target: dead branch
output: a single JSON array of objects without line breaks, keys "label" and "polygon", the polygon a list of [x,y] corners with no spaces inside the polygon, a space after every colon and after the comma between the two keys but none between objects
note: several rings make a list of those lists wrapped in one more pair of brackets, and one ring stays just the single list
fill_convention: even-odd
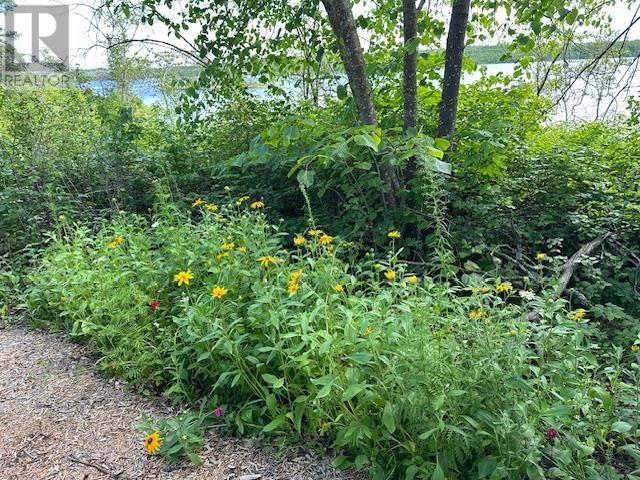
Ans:
[{"label": "dead branch", "polygon": [[[562,273],[559,280],[559,295],[563,295],[567,289],[569,283],[579,264],[582,257],[589,255],[604,242],[607,238],[612,237],[612,232],[607,232],[598,236],[578,249],[569,259],[562,268]],[[572,289],[567,292],[577,300],[579,304],[588,309],[592,308],[592,303],[581,293],[574,289]],[[527,316],[528,322],[535,322],[539,321],[541,315],[536,311],[531,311]]]},{"label": "dead branch", "polygon": [[560,295],[565,291],[573,275],[579,264],[582,257],[590,254],[598,247],[609,237],[612,235],[610,231],[600,235],[588,243],[582,246],[579,250],[574,253],[563,267],[559,281],[560,291]]},{"label": "dead branch", "polygon": [[123,469],[115,473],[97,464],[85,461],[82,460],[74,456],[70,455],[66,455],[66,458],[72,462],[80,464],[85,466],[94,468],[104,474],[113,477],[118,477],[123,473]]}]

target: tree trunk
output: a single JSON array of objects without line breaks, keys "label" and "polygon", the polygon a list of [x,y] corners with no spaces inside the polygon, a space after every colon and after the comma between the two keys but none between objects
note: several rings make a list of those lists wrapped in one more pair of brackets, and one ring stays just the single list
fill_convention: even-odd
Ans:
[{"label": "tree trunk", "polygon": [[454,131],[458,103],[463,56],[464,52],[466,31],[468,20],[471,0],[454,0],[447,40],[445,59],[445,69],[443,81],[442,98],[439,109],[438,137],[451,137]]},{"label": "tree trunk", "polygon": [[366,66],[351,7],[350,0],[322,0],[330,22],[332,29],[338,40],[340,49],[340,54],[359,113],[361,122],[367,125],[377,125],[377,120],[371,88],[366,72]]},{"label": "tree trunk", "polygon": [[[366,125],[377,125],[377,120],[372,91],[366,71],[366,65],[353,14],[350,0],[322,0],[325,9],[332,29],[338,40],[340,54],[359,113],[360,121]],[[383,164],[380,170],[380,174],[389,191],[387,195],[383,195],[383,199],[388,207],[395,208],[398,204],[395,194],[400,187],[400,183],[397,174],[392,166],[388,164]]]},{"label": "tree trunk", "polygon": [[[403,79],[404,113],[403,117],[405,134],[410,129],[417,127],[417,110],[418,106],[417,95],[417,51],[417,46],[412,52],[405,52],[404,58]],[[415,0],[403,0],[403,24],[404,42],[405,46],[417,37],[417,13]]]},{"label": "tree trunk", "polygon": [[[418,52],[417,47],[412,51],[405,51],[403,62],[403,97],[404,101],[403,120],[403,131],[406,135],[410,130],[417,128],[417,111],[418,107],[417,90],[417,60]],[[417,36],[417,13],[415,0],[403,0],[403,32],[405,49]],[[404,182],[410,182],[415,175],[417,168],[415,156],[408,159],[403,178]]]}]

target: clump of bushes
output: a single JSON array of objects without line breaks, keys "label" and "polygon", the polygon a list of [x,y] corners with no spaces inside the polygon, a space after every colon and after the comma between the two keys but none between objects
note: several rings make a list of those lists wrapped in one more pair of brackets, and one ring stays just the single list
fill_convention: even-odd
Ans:
[{"label": "clump of bushes", "polygon": [[[238,435],[280,435],[334,448],[336,466],[368,469],[372,478],[620,478],[638,468],[638,359],[630,344],[605,353],[598,350],[587,315],[566,310],[566,303],[551,292],[517,292],[510,283],[478,276],[465,277],[463,284],[439,282],[413,271],[397,257],[404,240],[398,231],[388,233],[389,253],[382,259],[370,254],[357,262],[345,261],[352,246],[317,226],[291,234],[268,222],[263,211],[269,208],[268,200],[237,195],[231,189],[223,199],[194,198],[188,213],[161,198],[151,219],[123,212],[95,233],[70,217],[59,221],[39,268],[31,274],[26,305],[36,321],[90,343],[100,355],[100,368],[143,388],[153,389],[188,405],[216,405]],[[192,455],[198,438],[188,437],[189,443],[171,449]],[[529,324],[525,315],[535,308],[541,321]]]}]

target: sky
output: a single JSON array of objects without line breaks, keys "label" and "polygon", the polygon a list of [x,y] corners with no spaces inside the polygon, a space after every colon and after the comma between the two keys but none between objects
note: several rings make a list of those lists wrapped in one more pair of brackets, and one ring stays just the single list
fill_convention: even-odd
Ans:
[{"label": "sky", "polygon": [[[95,20],[91,4],[81,3],[71,0],[15,0],[17,5],[21,6],[52,5],[68,5],[70,10],[70,23],[69,42],[70,46],[69,67],[85,69],[104,67],[107,61],[106,50],[102,47],[96,45],[104,38],[95,25]],[[30,51],[31,42],[30,38],[31,26],[31,17],[27,15],[16,15],[15,30],[21,34],[15,41],[16,48],[22,53]],[[625,1],[620,1],[619,5],[609,10],[613,17],[613,30],[620,30],[626,27],[630,19],[630,14],[624,6]],[[160,39],[167,39],[167,34],[163,27],[156,24],[152,27],[140,27],[136,33],[138,38],[149,37]],[[49,15],[40,15],[40,36],[46,36],[54,31],[56,22],[55,18]],[[640,38],[640,21],[632,31],[629,38],[636,39]],[[0,15],[0,26],[4,27],[4,15]],[[640,5],[640,0],[637,1],[635,6]],[[85,0],[89,3],[94,0]],[[135,48],[143,48],[139,46]]]}]

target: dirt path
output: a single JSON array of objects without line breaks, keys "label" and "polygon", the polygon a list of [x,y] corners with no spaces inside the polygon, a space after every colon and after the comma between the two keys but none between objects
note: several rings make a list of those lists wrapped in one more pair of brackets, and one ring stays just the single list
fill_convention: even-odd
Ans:
[{"label": "dirt path", "polygon": [[209,436],[202,451],[206,463],[199,470],[186,464],[174,465],[158,457],[149,457],[142,451],[142,435],[133,428],[144,414],[156,416],[172,413],[167,407],[159,406],[140,396],[127,392],[121,382],[104,380],[95,374],[88,351],[83,347],[69,343],[59,336],[13,328],[0,329],[0,480],[51,479],[154,479],[277,480],[344,480],[354,476],[334,471],[327,460],[321,460],[308,453],[295,453],[280,457],[247,441]]}]

